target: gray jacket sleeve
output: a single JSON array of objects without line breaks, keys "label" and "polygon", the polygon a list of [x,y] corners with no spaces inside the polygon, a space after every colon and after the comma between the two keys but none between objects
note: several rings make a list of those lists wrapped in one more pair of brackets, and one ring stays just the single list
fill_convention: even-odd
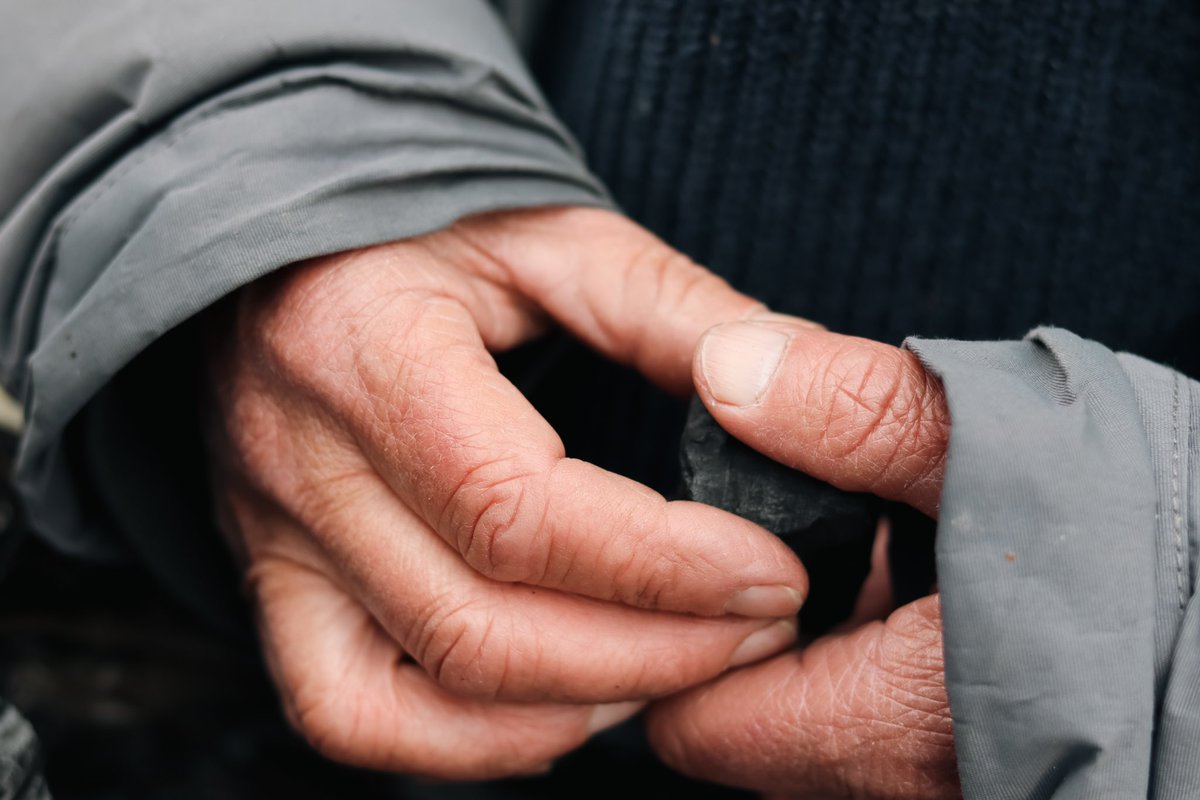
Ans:
[{"label": "gray jacket sleeve", "polygon": [[1200,493],[1200,384],[1166,368],[1113,352],[1060,330],[1042,328],[1022,342],[975,343],[911,340],[907,344],[944,383],[952,418],[952,432],[939,520],[937,558],[945,632],[946,677],[964,793],[967,798],[1200,798],[1200,602],[1194,597]]},{"label": "gray jacket sleeve", "polygon": [[[64,446],[64,432],[111,379],[150,344],[231,290],[296,260],[428,232],[469,213],[550,204],[608,204],[603,190],[587,172],[571,138],[550,114],[493,10],[482,0],[254,0],[110,0],[99,4],[59,0],[9,0],[0,36],[0,379],[23,404],[26,421],[15,477],[32,526],[64,550],[101,557],[119,549],[105,533],[92,475],[118,469],[107,456]],[[177,401],[169,386],[158,385],[161,404]]]}]

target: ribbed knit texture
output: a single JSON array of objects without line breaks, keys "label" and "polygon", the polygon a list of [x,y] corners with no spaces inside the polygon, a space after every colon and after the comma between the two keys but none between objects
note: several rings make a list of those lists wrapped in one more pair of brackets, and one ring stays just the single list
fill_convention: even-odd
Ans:
[{"label": "ribbed knit texture", "polygon": [[[839,330],[897,343],[908,334],[980,339],[1018,337],[1037,324],[1053,324],[1200,376],[1200,3],[1182,0],[591,0],[557,5],[552,48],[539,59],[540,77],[559,113],[582,141],[592,166],[630,215],[746,291],[783,310],[806,315]],[[605,414],[625,417],[618,430],[645,432],[597,447],[632,470],[662,444],[640,441],[677,422],[641,389],[616,389],[604,374]]]}]

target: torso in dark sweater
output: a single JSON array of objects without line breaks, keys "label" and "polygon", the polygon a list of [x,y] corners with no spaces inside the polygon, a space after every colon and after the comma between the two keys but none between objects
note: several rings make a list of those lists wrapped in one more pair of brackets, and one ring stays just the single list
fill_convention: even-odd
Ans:
[{"label": "torso in dark sweater", "polygon": [[[537,67],[547,94],[584,146],[592,166],[630,215],[749,294],[839,330],[896,343],[909,334],[977,339],[1018,337],[1037,324],[1053,324],[1200,376],[1200,5],[1191,0],[977,0],[593,0],[556,5]],[[678,426],[678,409],[630,378],[588,361],[565,367],[580,389],[555,410],[575,452],[665,487],[673,478],[670,438]]]}]

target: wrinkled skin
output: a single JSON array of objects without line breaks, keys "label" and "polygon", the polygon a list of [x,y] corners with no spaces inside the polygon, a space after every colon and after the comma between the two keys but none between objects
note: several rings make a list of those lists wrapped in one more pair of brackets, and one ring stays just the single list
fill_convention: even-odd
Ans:
[{"label": "wrinkled skin", "polygon": [[786,648],[795,638],[794,616],[807,585],[802,566],[773,536],[740,518],[700,504],[670,502],[637,483],[564,456],[561,440],[498,371],[490,353],[524,343],[556,319],[591,345],[676,391],[690,386],[690,357],[701,332],[717,322],[753,317],[764,310],[616,213],[579,209],[513,212],[468,220],[430,236],[311,261],[242,290],[216,325],[210,365],[216,394],[210,437],[218,505],[228,539],[243,562],[267,660],[291,721],[319,751],[348,763],[446,778],[482,778],[536,771],[595,732],[636,712],[645,700],[677,691]]},{"label": "wrinkled skin", "polygon": [[[785,796],[831,798],[950,798],[959,796],[951,725],[944,685],[939,600],[933,595],[894,611],[887,619],[826,636],[807,647],[736,672],[653,706],[647,717],[656,750],[668,763],[695,776]],[[942,389],[908,352],[873,342],[820,331],[780,319],[721,325],[706,334],[696,352],[696,389],[717,420],[734,435],[772,457],[851,491],[865,491],[905,502],[936,517],[950,423]]]},{"label": "wrinkled skin", "polygon": [[[698,504],[671,503],[633,482],[565,457],[557,436],[498,372],[490,353],[513,347],[557,322],[593,347],[675,392],[689,389],[696,355],[696,384],[718,420],[754,447],[836,483],[935,509],[946,420],[925,426],[937,390],[908,356],[878,345],[823,333],[802,321],[777,318],[617,214],[561,209],[505,213],[466,220],[441,233],[301,264],[239,292],[226,319],[218,316],[210,362],[216,396],[210,429],[214,482],[224,530],[244,567],[265,654],[289,718],[319,751],[347,763],[444,778],[474,779],[532,772],[660,696],[648,718],[653,741],[666,761],[699,776],[755,788],[810,796],[947,797],[956,795],[950,725],[944,697],[936,600],[924,600],[891,618],[719,678],[725,672],[785,650],[795,638],[794,614],[807,586],[801,565],[775,538],[743,520]],[[745,406],[723,402],[710,391],[701,334],[740,321],[782,333],[790,346],[772,389]],[[887,376],[896,364],[921,390]]]}]

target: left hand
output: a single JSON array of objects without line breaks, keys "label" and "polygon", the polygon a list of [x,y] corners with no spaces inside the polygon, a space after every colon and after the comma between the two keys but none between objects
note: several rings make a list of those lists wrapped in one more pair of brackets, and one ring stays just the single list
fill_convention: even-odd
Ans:
[{"label": "left hand", "polygon": [[483,779],[534,771],[636,710],[643,701],[688,687],[790,645],[796,628],[788,622],[804,596],[806,573],[778,538],[733,515],[694,503],[671,503],[644,486],[566,456],[559,436],[499,371],[492,354],[529,340],[556,318],[589,344],[671,388],[688,386],[693,344],[710,324],[766,311],[625,218],[608,210],[564,208],[515,210],[473,217],[424,236],[297,264],[239,291],[227,315],[212,316],[210,446],[214,492],[231,545],[242,558],[268,664],[291,722],[322,754],[355,765],[449,779]]},{"label": "left hand", "polygon": [[[951,722],[944,685],[939,598],[935,594],[898,609],[886,620],[821,638],[805,649],[792,651],[656,704],[647,717],[652,744],[666,762],[691,775],[751,789],[802,797],[947,798],[959,796]],[[778,316],[775,320],[725,323],[710,330],[699,343],[693,367],[698,392],[715,418],[733,435],[771,457],[846,490],[867,492],[909,504],[933,517],[937,514],[950,422],[942,387],[909,352],[875,342],[814,330],[810,325]]]}]

